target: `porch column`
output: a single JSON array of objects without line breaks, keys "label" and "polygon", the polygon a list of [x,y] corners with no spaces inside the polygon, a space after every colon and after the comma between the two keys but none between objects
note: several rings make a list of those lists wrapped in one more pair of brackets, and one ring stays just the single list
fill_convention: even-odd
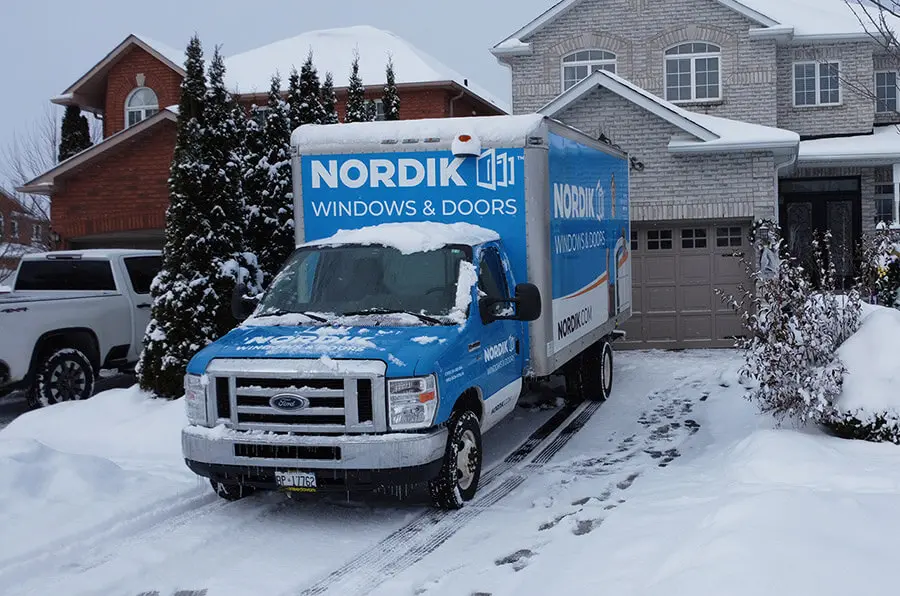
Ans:
[{"label": "porch column", "polygon": [[900,225],[900,164],[893,164],[893,214],[892,221],[895,226]]}]

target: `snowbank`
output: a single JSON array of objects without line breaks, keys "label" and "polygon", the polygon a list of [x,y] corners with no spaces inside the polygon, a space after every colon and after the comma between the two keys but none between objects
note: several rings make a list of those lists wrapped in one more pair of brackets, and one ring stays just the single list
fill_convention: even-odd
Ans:
[{"label": "snowbank", "polygon": [[437,250],[449,245],[456,244],[473,246],[487,242],[499,240],[498,233],[482,227],[466,223],[445,224],[434,222],[410,222],[408,223],[388,223],[351,230],[340,230],[331,237],[306,243],[301,246],[333,246],[346,244],[379,245],[394,248],[405,254]]},{"label": "snowbank", "polygon": [[860,330],[839,348],[838,353],[847,370],[844,382],[843,392],[836,405],[841,410],[847,412],[863,411],[868,413],[891,412],[900,416],[900,310],[867,305]]},{"label": "snowbank", "polygon": [[105,391],[86,401],[63,403],[24,414],[0,432],[0,524],[4,538],[0,542],[0,564],[23,560],[32,554],[66,544],[68,540],[93,534],[115,523],[128,521],[155,504],[178,495],[208,493],[208,486],[200,485],[184,464],[181,455],[180,432],[186,421],[183,402],[156,400],[136,388]]}]

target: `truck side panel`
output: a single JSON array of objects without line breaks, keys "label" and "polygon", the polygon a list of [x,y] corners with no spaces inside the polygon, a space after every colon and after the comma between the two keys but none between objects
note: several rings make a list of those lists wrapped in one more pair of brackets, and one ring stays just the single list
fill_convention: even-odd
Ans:
[{"label": "truck side panel", "polygon": [[549,241],[545,248],[549,253],[552,303],[545,299],[545,306],[550,310],[549,333],[545,339],[546,361],[537,374],[546,374],[559,367],[592,343],[610,332],[630,307],[630,288],[620,294],[617,282],[621,279],[630,284],[630,223],[628,185],[628,160],[623,156],[601,150],[551,132],[548,137],[548,177]]}]

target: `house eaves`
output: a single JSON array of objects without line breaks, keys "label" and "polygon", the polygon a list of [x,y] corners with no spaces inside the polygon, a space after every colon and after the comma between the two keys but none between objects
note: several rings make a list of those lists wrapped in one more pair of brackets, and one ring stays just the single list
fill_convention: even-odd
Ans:
[{"label": "house eaves", "polygon": [[175,122],[177,118],[175,112],[169,109],[165,109],[152,116],[107,138],[101,142],[88,148],[61,162],[53,168],[21,186],[16,188],[17,192],[29,194],[51,196],[57,189],[55,183],[56,179],[86,164],[104,153],[165,121]]},{"label": "house eaves", "polygon": [[615,75],[606,71],[597,71],[568,90],[537,111],[543,115],[554,117],[576,102],[600,87],[607,89],[639,107],[655,115],[702,141],[713,141],[719,138],[716,134],[685,116],[669,102],[661,99]]},{"label": "house eaves", "polygon": [[[496,57],[527,55],[532,52],[531,44],[524,41],[576,6],[581,0],[562,0],[542,14],[514,33],[495,45],[491,50],[492,54]],[[773,27],[781,25],[777,21],[735,0],[715,0],[728,8],[765,27]]]}]

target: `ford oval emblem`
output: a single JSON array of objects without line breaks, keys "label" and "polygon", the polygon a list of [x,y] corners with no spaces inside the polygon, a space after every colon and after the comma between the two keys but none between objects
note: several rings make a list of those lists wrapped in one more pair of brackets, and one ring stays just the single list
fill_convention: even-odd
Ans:
[{"label": "ford oval emblem", "polygon": [[310,407],[310,401],[305,397],[293,394],[279,394],[270,399],[270,406],[278,410],[288,412],[292,412],[304,409]]}]

